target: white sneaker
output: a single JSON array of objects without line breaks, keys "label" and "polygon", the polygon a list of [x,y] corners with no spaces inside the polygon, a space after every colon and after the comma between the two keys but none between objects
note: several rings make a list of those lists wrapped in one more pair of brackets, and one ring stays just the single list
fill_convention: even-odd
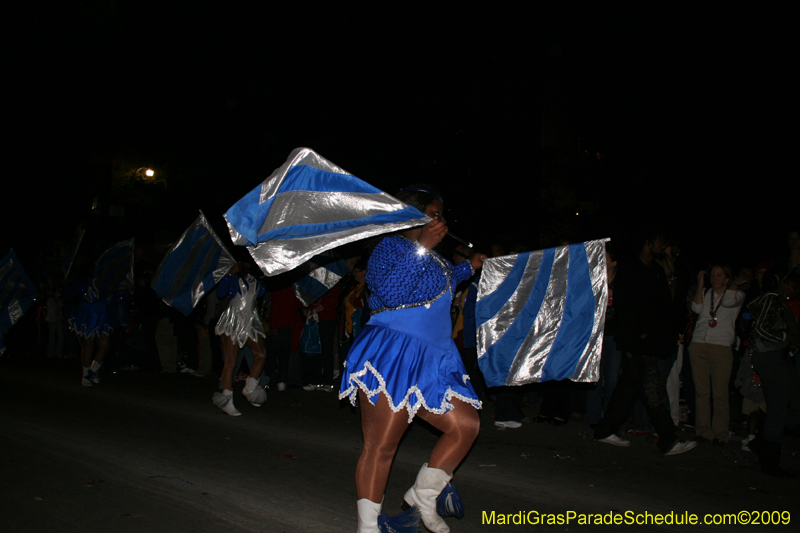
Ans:
[{"label": "white sneaker", "polygon": [[87,387],[91,387],[92,385],[92,384],[91,380],[87,377],[83,377],[82,380],[82,386]]},{"label": "white sneaker", "polygon": [[227,414],[231,416],[240,416],[241,412],[236,409],[234,405],[233,398],[222,393],[216,392],[212,397],[212,401],[215,405],[221,409]]},{"label": "white sneaker", "polygon": [[308,391],[316,391],[319,386],[320,385],[312,384],[308,384],[304,386],[303,385],[303,390]]},{"label": "white sneaker", "polygon": [[621,438],[615,434],[612,434],[607,437],[602,439],[595,439],[596,441],[622,447],[626,447],[630,446],[630,441]]},{"label": "white sneaker", "polygon": [[284,382],[279,382],[277,385],[277,390],[282,392],[287,390],[287,384]]},{"label": "white sneaker", "polygon": [[503,428],[518,428],[522,426],[522,424],[521,423],[516,421],[511,420],[509,421],[495,421],[494,425]]},{"label": "white sneaker", "polygon": [[684,453],[689,451],[696,447],[698,443],[697,441],[679,441],[667,452],[663,454],[666,456],[675,455]]}]

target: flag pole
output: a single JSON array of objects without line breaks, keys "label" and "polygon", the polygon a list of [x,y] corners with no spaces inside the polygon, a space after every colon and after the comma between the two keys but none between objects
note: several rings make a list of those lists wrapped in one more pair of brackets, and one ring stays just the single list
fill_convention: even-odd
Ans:
[{"label": "flag pole", "polygon": [[458,237],[452,233],[448,231],[447,235],[470,248],[473,248],[473,244]]}]

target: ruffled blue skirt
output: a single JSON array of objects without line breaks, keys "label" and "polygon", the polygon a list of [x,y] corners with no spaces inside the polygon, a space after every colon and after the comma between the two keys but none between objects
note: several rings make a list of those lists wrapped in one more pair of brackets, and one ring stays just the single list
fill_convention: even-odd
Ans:
[{"label": "ruffled blue skirt", "polygon": [[428,308],[424,306],[407,309],[385,311],[372,316],[351,347],[345,365],[345,371],[340,388],[339,399],[348,398],[354,406],[360,388],[374,406],[378,394],[384,394],[393,412],[406,408],[410,423],[419,409],[423,408],[435,414],[443,414],[453,408],[452,399],[457,398],[478,408],[482,406],[470,382],[459,353],[450,335],[449,297],[441,297]]},{"label": "ruffled blue skirt", "polygon": [[109,324],[106,308],[106,300],[101,300],[90,303],[84,300],[79,305],[73,312],[68,321],[70,327],[79,337],[90,338],[104,334],[109,335],[114,330]]}]

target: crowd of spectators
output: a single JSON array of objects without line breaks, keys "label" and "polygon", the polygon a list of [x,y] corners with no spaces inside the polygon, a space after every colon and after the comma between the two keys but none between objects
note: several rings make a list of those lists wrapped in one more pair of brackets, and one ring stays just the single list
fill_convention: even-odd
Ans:
[{"label": "crowd of spectators", "polygon": [[[521,387],[486,388],[480,376],[475,339],[475,305],[479,278],[460,285],[453,308],[453,334],[477,393],[495,404],[484,402],[499,429],[514,429],[529,421],[561,426],[585,419],[599,442],[628,447],[631,438],[646,438],[667,455],[689,451],[699,443],[723,447],[736,445],[758,454],[765,473],[790,475],[780,468],[780,443],[785,430],[800,423],[799,333],[800,309],[797,293],[800,270],[800,238],[794,230],[787,235],[786,248],[757,263],[737,265],[737,270],[722,262],[702,266],[690,264],[676,239],[662,232],[643,233],[626,248],[624,240],[610,242],[606,259],[609,292],[604,341],[597,383],[550,382]],[[350,259],[351,272],[325,296],[305,307],[295,296],[292,276],[265,277],[252,269],[267,290],[256,302],[265,333],[266,361],[259,383],[277,394],[293,387],[309,391],[335,392],[349,345],[369,319],[368,290],[365,281],[367,255]],[[150,287],[159,252],[136,248],[135,284],[120,304],[103,372],[131,370],[171,373],[183,372],[200,377],[221,375],[224,361],[221,338],[213,329],[228,302],[211,291],[188,317],[165,304]],[[88,258],[77,262],[69,280],[64,280],[52,266],[59,260],[56,252],[51,260],[28,268],[39,285],[40,297],[16,336],[35,335],[37,353],[51,357],[76,357],[81,349],[74,334],[67,332],[67,320],[79,302],[66,296],[68,286],[88,272]],[[235,379],[245,381],[254,361],[247,344],[239,351]],[[300,338],[307,322],[316,321],[320,348],[307,351]],[[488,248],[493,256],[525,250],[496,244]],[[675,434],[679,428],[694,434],[692,441],[682,442]],[[454,248],[452,263],[465,260],[463,248]]]}]

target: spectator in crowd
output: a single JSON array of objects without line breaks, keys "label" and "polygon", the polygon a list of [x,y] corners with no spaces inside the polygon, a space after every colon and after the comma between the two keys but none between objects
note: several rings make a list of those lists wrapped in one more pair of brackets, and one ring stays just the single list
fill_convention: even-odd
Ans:
[{"label": "spectator in crowd", "polygon": [[780,477],[791,477],[795,475],[781,468],[781,444],[785,426],[794,427],[800,423],[800,379],[789,354],[796,354],[800,348],[800,326],[796,317],[786,302],[798,299],[800,275],[791,271],[787,273],[770,271],[764,275],[765,293],[749,305],[754,319],[752,341],[754,369],[760,377],[766,406],[765,422],[762,430],[747,446],[759,456],[761,469],[764,473]]},{"label": "spectator in crowd", "polygon": [[664,271],[653,256],[661,252],[660,241],[651,233],[637,238],[638,255],[620,267],[616,278],[614,298],[616,327],[615,341],[623,354],[621,366],[622,371],[608,408],[594,435],[596,440],[618,446],[629,446],[630,442],[617,436],[622,425],[627,419],[636,400],[642,401],[659,435],[658,447],[666,455],[681,454],[694,448],[697,442],[684,442],[679,440],[669,412],[666,390],[658,369],[658,360],[669,357],[674,350],[676,335],[672,324],[671,297]]},{"label": "spectator in crowd", "polygon": [[306,317],[313,313],[318,319],[317,323],[320,340],[321,354],[304,354],[303,361],[304,379],[306,383],[302,389],[309,391],[334,392],[334,347],[338,320],[337,309],[342,285],[338,282],[334,287],[303,311]]},{"label": "spectator in crowd", "polygon": [[747,418],[747,428],[748,436],[742,440],[742,449],[745,451],[751,451],[748,445],[756,436],[758,427],[763,425],[766,409],[766,404],[760,377],[753,367],[752,360],[752,351],[749,347],[745,352],[739,368],[735,382],[735,385],[743,397],[742,402],[742,412]]},{"label": "spectator in crowd", "polygon": [[340,321],[338,375],[341,376],[345,358],[353,341],[358,335],[367,322],[369,317],[368,292],[366,282],[366,258],[359,258],[354,264],[350,276],[345,279],[345,284],[341,292],[343,296],[340,308]]},{"label": "spectator in crowd", "polygon": [[[706,288],[707,271],[700,271],[697,280],[697,287],[691,309],[699,315],[689,348],[695,388],[696,414],[695,420],[697,440],[711,440],[714,445],[724,445],[729,440],[730,432],[729,383],[733,361],[732,347],[735,339],[736,320],[745,297],[744,292],[738,290],[738,280],[734,282],[730,266],[718,263],[710,269],[710,287]],[[712,412],[712,396],[713,400],[713,417]]]},{"label": "spectator in crowd", "polygon": [[268,357],[267,372],[270,376],[270,382],[277,382],[277,391],[283,391],[287,390],[289,378],[289,361],[295,339],[295,331],[302,328],[302,304],[295,295],[293,288],[287,277],[282,277],[271,281],[286,284],[285,286],[271,292],[271,304],[268,321],[269,327],[269,334],[266,340]]}]

